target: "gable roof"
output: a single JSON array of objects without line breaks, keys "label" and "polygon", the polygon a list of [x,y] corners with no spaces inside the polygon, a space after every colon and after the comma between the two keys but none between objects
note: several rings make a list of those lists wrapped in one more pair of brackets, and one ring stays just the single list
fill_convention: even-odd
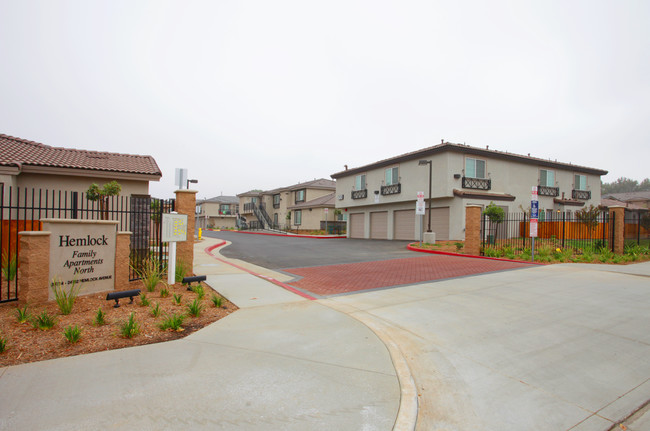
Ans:
[{"label": "gable roof", "polygon": [[288,209],[316,208],[319,207],[328,207],[335,208],[335,193],[330,193],[332,194],[325,195],[306,202],[302,202],[298,204],[288,207]]},{"label": "gable roof", "polygon": [[540,166],[572,170],[572,171],[596,175],[606,175],[609,171],[565,163],[527,156],[520,155],[513,153],[484,149],[463,144],[455,144],[446,142],[437,145],[383,160],[359,167],[345,170],[331,175],[332,178],[336,179],[363,173],[369,170],[388,166],[398,163],[413,160],[417,160],[421,158],[448,151],[470,154],[513,161]]},{"label": "gable roof", "polygon": [[625,202],[632,201],[637,201],[650,200],[650,191],[641,191],[637,192],[632,192],[610,193],[606,193],[608,194],[603,193],[603,198],[611,198],[616,200]]},{"label": "gable roof", "polygon": [[291,191],[305,189],[321,189],[334,191],[336,188],[336,182],[332,180],[322,178],[320,179],[316,179],[312,181],[308,181],[303,183],[298,183],[290,186],[282,187],[265,191],[250,191],[236,195],[239,197],[243,197],[267,195],[271,195],[286,191]]},{"label": "gable roof", "polygon": [[223,196],[212,197],[214,198],[205,199],[198,201],[197,204],[198,205],[205,203],[214,203],[233,204],[237,204],[239,203],[239,199],[235,196],[225,196],[221,195]]},{"label": "gable roof", "polygon": [[0,166],[14,167],[18,168],[18,172],[24,171],[26,167],[40,167],[74,169],[144,175],[160,178],[162,173],[152,156],[135,155],[54,147],[31,141],[6,135],[0,133]]}]

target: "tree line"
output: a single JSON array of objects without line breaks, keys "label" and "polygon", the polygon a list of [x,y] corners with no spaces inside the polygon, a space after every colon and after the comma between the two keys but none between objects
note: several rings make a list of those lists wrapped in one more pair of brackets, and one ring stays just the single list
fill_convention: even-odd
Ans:
[{"label": "tree line", "polygon": [[601,194],[616,193],[632,192],[645,191],[650,191],[650,178],[647,178],[640,182],[636,180],[631,179],[624,177],[622,177],[610,183],[602,183],[601,188]]}]

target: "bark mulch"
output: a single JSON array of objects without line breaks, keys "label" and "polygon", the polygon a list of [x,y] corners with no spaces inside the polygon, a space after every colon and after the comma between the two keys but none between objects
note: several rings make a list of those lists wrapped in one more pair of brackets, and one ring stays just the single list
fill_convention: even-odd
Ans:
[{"label": "bark mulch", "polygon": [[[62,315],[55,301],[39,304],[28,304],[28,310],[32,317],[39,315],[44,311],[56,316],[56,325],[50,330],[36,330],[30,322],[19,323],[17,317],[18,303],[8,303],[0,306],[0,337],[6,341],[6,351],[0,354],[0,366],[7,366],[95,352],[169,341],[182,338],[224,317],[238,309],[235,305],[223,298],[222,307],[218,308],[214,306],[210,296],[219,294],[203,283],[205,295],[201,302],[205,306],[199,317],[188,316],[187,304],[192,302],[198,295],[192,291],[188,291],[186,286],[177,283],[168,287],[169,296],[161,297],[161,283],[154,292],[148,292],[142,287],[142,292],[150,302],[150,306],[142,306],[142,298],[136,297],[133,304],[129,304],[129,298],[120,299],[120,308],[113,308],[114,301],[106,301],[106,292],[78,297],[70,314]],[[158,326],[167,314],[181,313],[186,314],[182,331],[161,330]],[[128,319],[131,313],[134,313],[136,322],[140,323],[140,333],[131,339],[122,337],[120,333],[121,324]],[[64,337],[64,329],[69,326],[77,325],[82,329],[81,338],[77,343],[72,344]],[[95,326],[93,322],[100,307],[105,314],[107,325]],[[152,316],[151,310],[156,303],[160,304],[161,313],[159,317]],[[182,295],[181,305],[175,305],[173,293]]]}]

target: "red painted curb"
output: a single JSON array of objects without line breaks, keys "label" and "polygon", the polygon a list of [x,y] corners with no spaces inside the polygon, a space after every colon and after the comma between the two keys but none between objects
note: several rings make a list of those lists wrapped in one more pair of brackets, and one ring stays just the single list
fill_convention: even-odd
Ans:
[{"label": "red painted curb", "polygon": [[317,298],[311,296],[293,287],[279,281],[273,278],[262,275],[248,269],[227,261],[223,259],[216,257],[212,252],[213,250],[226,244],[226,241],[222,241],[221,243],[218,243],[204,249],[206,253],[215,259],[221,262],[232,266],[264,280],[268,281],[293,293],[303,297],[309,300],[316,300]]},{"label": "red painted curb", "polygon": [[283,234],[269,233],[261,232],[239,231],[229,231],[232,232],[244,234],[262,235],[273,236],[287,237],[298,238],[304,238],[327,239],[332,239],[347,238],[347,236],[331,236],[309,235],[305,235],[293,234],[295,235]]},{"label": "red painted curb", "polygon": [[425,253],[445,255],[461,257],[473,258],[480,259],[492,260],[517,263],[529,264],[538,265],[547,265],[544,263],[523,261],[491,257],[483,256],[467,255],[458,253],[441,251],[425,249],[422,249],[412,246],[416,243],[412,243],[407,245],[407,249],[412,251]]}]

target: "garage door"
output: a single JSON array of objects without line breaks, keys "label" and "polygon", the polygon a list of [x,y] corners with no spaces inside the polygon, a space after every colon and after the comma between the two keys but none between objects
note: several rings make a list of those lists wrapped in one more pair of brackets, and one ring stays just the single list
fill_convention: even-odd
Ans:
[{"label": "garage door", "polygon": [[358,214],[350,214],[349,220],[350,230],[350,238],[364,238],[364,230],[365,226],[364,221],[364,216],[363,212]]},{"label": "garage door", "polygon": [[370,239],[387,239],[388,221],[388,212],[384,211],[385,212],[370,212]]},{"label": "garage door", "polygon": [[[442,208],[432,208],[431,219],[431,227],[432,231],[436,233],[436,240],[449,240],[449,207],[444,207]],[[427,209],[427,213],[424,220],[424,230],[426,231],[428,227],[428,207]]]},{"label": "garage door", "polygon": [[416,240],[415,235],[416,226],[415,222],[416,218],[415,214],[415,210],[398,210],[394,212],[394,239],[399,240]]}]

